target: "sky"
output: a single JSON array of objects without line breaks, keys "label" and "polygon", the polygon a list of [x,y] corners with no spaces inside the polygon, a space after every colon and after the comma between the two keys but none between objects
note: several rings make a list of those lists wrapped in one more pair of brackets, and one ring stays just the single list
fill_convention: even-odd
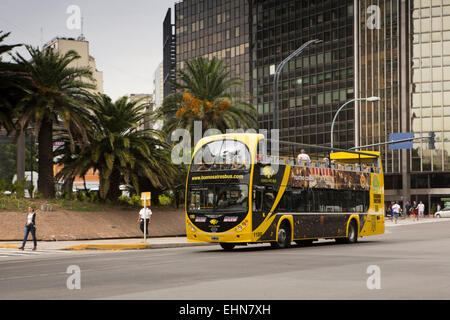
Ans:
[{"label": "sky", "polygon": [[[72,6],[76,6],[80,9],[83,20],[83,34],[89,43],[90,53],[96,60],[97,70],[103,71],[104,85],[104,92],[114,99],[133,93],[152,93],[154,73],[163,56],[162,24],[168,8],[172,7],[172,19],[175,0],[37,0],[0,0],[0,30],[11,33],[4,43],[9,44],[21,43],[35,46],[41,46],[56,37],[78,37],[82,31],[77,28],[75,16],[76,12],[68,10]],[[26,56],[24,47],[17,50]]]}]

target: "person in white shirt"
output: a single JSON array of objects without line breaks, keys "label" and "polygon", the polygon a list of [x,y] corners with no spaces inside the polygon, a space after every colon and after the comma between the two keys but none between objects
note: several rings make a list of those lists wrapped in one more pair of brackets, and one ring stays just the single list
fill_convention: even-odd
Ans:
[{"label": "person in white shirt", "polygon": [[298,154],[297,159],[298,163],[301,164],[305,163],[309,163],[310,159],[309,155],[305,153],[305,150],[303,149],[302,148],[300,154]]},{"label": "person in white shirt", "polygon": [[400,205],[396,202],[392,207],[393,214],[394,216],[394,220],[397,225],[397,223],[398,217],[400,213],[401,209]]},{"label": "person in white shirt", "polygon": [[418,207],[418,211],[419,217],[422,217],[423,219],[424,215],[425,206],[422,201],[420,201],[417,207]]},{"label": "person in white shirt", "polygon": [[146,232],[147,236],[149,234],[148,227],[151,220],[151,218],[152,212],[150,208],[142,208],[139,212],[138,219],[139,224],[140,222],[140,228],[143,234],[144,232],[144,224],[145,222]]},{"label": "person in white shirt", "polygon": [[33,207],[29,206],[28,209],[27,221],[25,226],[25,230],[24,239],[22,245],[19,249],[24,250],[25,245],[27,241],[28,235],[31,232],[33,239],[34,246],[32,250],[36,250],[37,248],[36,227],[36,222],[35,217],[36,219],[36,213]]}]

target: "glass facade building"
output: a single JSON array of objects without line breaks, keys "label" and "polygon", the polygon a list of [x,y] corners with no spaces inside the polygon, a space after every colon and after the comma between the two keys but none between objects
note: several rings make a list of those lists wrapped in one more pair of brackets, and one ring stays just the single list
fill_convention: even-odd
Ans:
[{"label": "glass facade building", "polygon": [[355,0],[356,17],[355,42],[356,53],[355,66],[355,91],[357,96],[361,97],[373,95],[382,98],[379,104],[360,103],[355,110],[358,115],[354,130],[359,131],[360,145],[374,144],[387,141],[390,133],[405,132],[413,132],[415,137],[428,137],[431,131],[436,133],[435,149],[430,151],[428,139],[415,140],[412,150],[392,151],[384,146],[373,148],[382,152],[386,180],[386,200],[404,202],[408,200],[424,201],[428,212],[439,203],[442,207],[444,199],[450,196],[450,127],[446,126],[450,121],[450,1],[446,0]]},{"label": "glass facade building", "polygon": [[[304,43],[313,39],[321,39],[322,43],[309,46],[302,54],[288,63],[284,68],[279,81],[279,102],[280,136],[282,140],[301,143],[325,145],[330,143],[331,124],[334,114],[341,105],[354,97],[354,73],[353,24],[354,16],[353,0],[338,1],[326,0],[281,1],[267,0],[253,0],[252,5],[252,87],[253,105],[258,108],[260,128],[270,130],[272,126],[273,96],[273,82],[276,66]],[[354,146],[354,111],[350,108],[341,112],[335,126],[335,147],[348,148]]]},{"label": "glass facade building", "polygon": [[418,136],[427,136],[432,130],[436,135],[435,150],[430,150],[426,140],[416,142],[410,153],[410,171],[411,197],[416,200],[421,200],[431,208],[433,204],[441,203],[441,208],[445,198],[450,198],[450,43],[450,0],[412,0],[405,3],[409,19],[411,44],[409,48],[410,59],[409,63],[410,75],[410,85],[409,92],[411,101],[409,111],[409,118],[411,130]]},{"label": "glass facade building", "polygon": [[190,59],[200,56],[207,58],[219,57],[231,66],[234,75],[245,80],[245,91],[250,94],[250,102],[258,109],[259,128],[270,130],[273,125],[273,81],[276,68],[284,59],[309,40],[320,39],[322,43],[311,45],[298,56],[285,65],[279,80],[279,123],[281,140],[307,144],[330,145],[331,122],[338,109],[346,102],[354,98],[381,97],[377,102],[355,102],[339,113],[334,131],[334,147],[346,148],[387,142],[391,133],[414,132],[415,137],[428,136],[431,131],[436,133],[436,148],[430,151],[427,139],[414,141],[413,150],[390,150],[385,144],[367,149],[381,151],[385,176],[385,192],[387,201],[423,200],[428,211],[439,202],[443,206],[446,197],[450,198],[450,0],[186,0],[175,5],[176,45],[176,64],[179,69]]},{"label": "glass facade building", "polygon": [[163,96],[165,97],[174,91],[170,82],[175,80],[176,65],[176,61],[175,40],[176,36],[174,32],[174,26],[172,23],[172,12],[170,8],[169,8],[166,14],[163,24]]},{"label": "glass facade building", "polygon": [[[380,97],[380,101],[375,103],[363,101],[355,104],[355,113],[360,115],[355,122],[355,129],[359,134],[359,146],[387,142],[389,134],[403,132],[401,127],[400,92],[401,79],[400,70],[400,58],[399,49],[400,45],[399,26],[399,0],[362,0],[354,2],[357,14],[355,45],[356,53],[355,66],[355,86],[358,98],[374,96]],[[385,173],[400,173],[400,151],[389,151],[387,147],[383,145],[372,149],[379,151],[383,154],[383,165]]]},{"label": "glass facade building", "polygon": [[248,1],[238,0],[185,0],[175,4],[175,24],[176,46],[176,65],[177,69],[183,69],[187,61],[200,56],[209,59],[216,57],[223,60],[231,69],[230,77],[238,77],[244,80],[244,86],[240,90],[248,95],[250,91],[250,48],[249,19],[250,5]]}]

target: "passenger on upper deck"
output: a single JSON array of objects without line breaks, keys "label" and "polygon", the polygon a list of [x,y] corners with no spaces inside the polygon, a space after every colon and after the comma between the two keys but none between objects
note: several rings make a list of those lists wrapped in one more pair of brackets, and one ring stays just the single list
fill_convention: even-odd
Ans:
[{"label": "passenger on upper deck", "polygon": [[210,166],[209,166],[206,164],[202,164],[204,163],[200,164],[197,170],[199,171],[210,170]]},{"label": "passenger on upper deck", "polygon": [[232,165],[231,170],[236,170],[245,169],[245,165],[242,163],[238,164],[235,160]]},{"label": "passenger on upper deck", "polygon": [[331,163],[331,168],[333,169],[337,169],[337,161],[336,160],[332,160]]},{"label": "passenger on upper deck", "polygon": [[301,151],[299,155],[298,153],[297,160],[297,161],[299,164],[308,163],[310,162],[310,158],[308,154],[306,154],[304,149],[301,149]]}]

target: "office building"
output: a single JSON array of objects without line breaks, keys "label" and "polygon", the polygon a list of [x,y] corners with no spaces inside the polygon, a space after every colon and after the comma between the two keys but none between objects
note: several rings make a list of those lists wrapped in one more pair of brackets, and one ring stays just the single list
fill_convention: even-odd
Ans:
[{"label": "office building", "polygon": [[95,80],[96,88],[90,91],[103,93],[103,72],[98,70],[97,70],[95,58],[90,55],[89,46],[89,42],[83,39],[85,37],[77,39],[73,38],[56,37],[46,44],[45,43],[44,48],[52,48],[61,54],[64,54],[71,50],[75,51],[81,57],[68,65],[71,67],[88,67],[92,72],[93,77]]},{"label": "office building", "polygon": [[225,0],[221,1],[211,0],[185,0],[175,4],[175,28],[176,50],[176,69],[183,69],[187,61],[197,57],[202,57],[209,59],[216,57],[224,61],[230,68],[230,77],[237,77],[244,80],[244,84],[239,90],[247,96],[250,92],[250,41],[249,26],[250,5],[248,1],[236,0]]},{"label": "office building", "polygon": [[[436,149],[430,150],[427,139],[415,140],[411,150],[391,150],[386,144],[364,149],[381,151],[385,177],[385,200],[403,202],[410,200],[424,201],[428,213],[434,205],[450,200],[450,68],[450,0],[258,0],[214,1],[186,0],[175,5],[176,45],[176,66],[181,69],[185,61],[198,56],[223,58],[245,82],[245,88],[250,94],[250,100],[257,109],[260,129],[271,129],[273,125],[273,83],[276,66],[308,40],[319,39],[321,43],[311,45],[286,65],[281,73],[279,85],[279,124],[281,140],[309,144],[330,145],[332,119],[340,107],[349,100],[376,97],[381,99],[374,102],[356,101],[339,113],[334,130],[334,146],[341,149],[387,142],[391,133],[413,132],[416,137],[427,137],[431,131],[436,133]],[[233,43],[233,29],[244,30],[242,42]],[[236,46],[244,45],[244,57],[236,59]],[[242,71],[241,58],[245,63]]]},{"label": "office building", "polygon": [[175,26],[172,22],[172,11],[170,7],[166,14],[163,24],[163,96],[165,97],[170,94],[174,92],[174,89],[172,88],[171,81],[175,81],[176,65],[176,45],[175,41],[176,37],[175,30]]},{"label": "office building", "polygon": [[[128,99],[132,102],[139,101],[138,106],[144,104],[148,105],[143,110],[142,108],[141,112],[148,112],[153,111],[154,103],[154,98],[153,94],[130,94]],[[152,123],[149,122],[149,118],[150,117],[146,116],[143,122],[139,124],[139,129],[141,130],[154,128]]]},{"label": "office building", "polygon": [[[252,72],[253,104],[258,108],[260,128],[270,130],[272,126],[273,92],[273,75],[278,64],[303,44],[312,39],[320,39],[322,43],[311,45],[304,50],[301,55],[289,62],[282,71],[279,83],[279,120],[280,136],[282,140],[301,143],[322,145],[330,143],[331,122],[334,114],[343,103],[354,97],[354,59],[353,38],[354,15],[353,0],[337,1],[291,1],[253,0],[252,5],[252,26],[253,41]],[[354,112],[350,109],[341,112],[335,127],[335,147],[346,148],[353,146],[355,137],[354,130]]]},{"label": "office building", "polygon": [[[163,101],[164,95],[164,89],[163,85],[164,81],[163,65],[162,61],[158,66],[154,73],[153,85],[154,91],[153,90],[154,104],[154,111],[158,110],[161,106]],[[158,120],[153,126],[154,129],[161,129],[163,124],[162,120]]]}]

